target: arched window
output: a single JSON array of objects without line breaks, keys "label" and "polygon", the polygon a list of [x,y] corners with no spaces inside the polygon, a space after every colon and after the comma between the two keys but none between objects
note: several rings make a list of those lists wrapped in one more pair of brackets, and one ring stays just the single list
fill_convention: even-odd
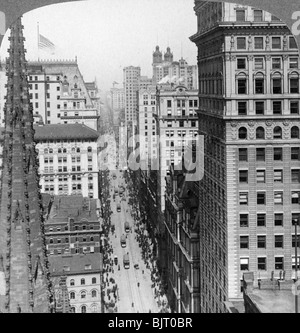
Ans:
[{"label": "arched window", "polygon": [[83,277],[81,280],[81,285],[85,285],[85,279]]},{"label": "arched window", "polygon": [[241,127],[239,130],[239,139],[247,139],[247,129],[245,127]]},{"label": "arched window", "polygon": [[76,308],[75,307],[71,307],[71,313],[76,313]]},{"label": "arched window", "polygon": [[63,148],[63,153],[67,153],[67,149],[65,148]]},{"label": "arched window", "polygon": [[92,313],[97,313],[97,304],[93,304],[91,307]]},{"label": "arched window", "polygon": [[49,154],[53,154],[53,149],[51,147],[49,150]]},{"label": "arched window", "polygon": [[76,280],[72,279],[70,281],[70,286],[74,286],[75,285],[75,281]]},{"label": "arched window", "polygon": [[49,153],[48,152],[48,148],[45,148],[44,151],[45,154]]},{"label": "arched window", "polygon": [[58,148],[58,153],[62,153],[62,149],[60,148]]},{"label": "arched window", "polygon": [[70,292],[70,299],[75,299],[75,292]]},{"label": "arched window", "polygon": [[78,153],[80,153],[80,148],[77,148],[76,151]]},{"label": "arched window", "polygon": [[291,129],[291,138],[297,138],[298,140],[299,136],[299,128],[297,126],[293,126]]},{"label": "arched window", "polygon": [[96,290],[92,290],[92,296],[93,298],[97,297],[97,291]]},{"label": "arched window", "polygon": [[265,139],[265,131],[263,127],[258,127],[256,130],[256,139]]},{"label": "arched window", "polygon": [[51,238],[50,237],[49,243],[52,244],[54,243],[53,239]]},{"label": "arched window", "polygon": [[81,294],[81,299],[85,299],[86,297],[86,291],[82,291]]},{"label": "arched window", "polygon": [[92,147],[89,146],[87,149],[88,152],[92,152]]},{"label": "arched window", "polygon": [[81,309],[81,313],[86,313],[86,306],[82,306]]},{"label": "arched window", "polygon": [[91,181],[93,180],[93,175],[91,174],[88,175],[88,180]]},{"label": "arched window", "polygon": [[274,129],[273,134],[273,138],[276,139],[282,139],[282,130],[280,126],[276,126]]},{"label": "arched window", "polygon": [[73,152],[71,153],[75,153],[76,150],[75,147],[72,147],[71,151]]},{"label": "arched window", "polygon": [[96,284],[96,280],[97,281],[95,277],[93,277],[92,280],[92,284]]}]

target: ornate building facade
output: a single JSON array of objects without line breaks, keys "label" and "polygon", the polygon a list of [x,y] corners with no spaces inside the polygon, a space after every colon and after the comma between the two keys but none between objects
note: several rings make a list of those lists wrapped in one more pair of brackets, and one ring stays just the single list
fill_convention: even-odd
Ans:
[{"label": "ornate building facade", "polygon": [[194,9],[198,20],[198,32],[190,38],[198,46],[199,92],[199,133],[204,136],[205,174],[200,184],[200,236],[201,312],[226,312],[224,302],[242,298],[242,274],[248,270],[254,272],[254,285],[259,279],[270,277],[272,272],[276,278],[282,277],[284,271],[286,279],[292,279],[295,271],[295,246],[294,223],[299,222],[299,191],[300,187],[299,148],[299,53],[293,36],[285,24],[270,13],[251,7],[226,3],[214,3],[196,0]]}]

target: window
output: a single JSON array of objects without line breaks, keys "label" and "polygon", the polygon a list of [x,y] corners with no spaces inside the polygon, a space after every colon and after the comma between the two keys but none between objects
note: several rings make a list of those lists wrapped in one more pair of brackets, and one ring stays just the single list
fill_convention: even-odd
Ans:
[{"label": "window", "polygon": [[260,205],[265,205],[266,199],[266,193],[264,192],[257,192],[257,204]]},{"label": "window", "polygon": [[246,58],[237,58],[237,69],[246,69]]},{"label": "window", "polygon": [[283,48],[281,46],[281,37],[272,37],[272,49],[279,49]]},{"label": "window", "polygon": [[245,50],[246,48],[246,38],[244,37],[237,37],[237,49],[240,50]]},{"label": "window", "polygon": [[81,299],[85,299],[86,297],[86,291],[82,291],[81,294]]},{"label": "window", "polygon": [[283,270],[284,268],[284,258],[282,257],[275,257],[275,269],[278,270]]},{"label": "window", "polygon": [[92,279],[92,284],[96,284],[97,279],[94,277]]},{"label": "window", "polygon": [[282,112],[282,102],[280,101],[273,101],[273,114],[281,114]]},{"label": "window", "polygon": [[240,236],[240,248],[243,249],[248,249],[249,247],[249,236]]},{"label": "window", "polygon": [[283,235],[275,235],[274,238],[274,244],[275,248],[283,248]]},{"label": "window", "polygon": [[98,297],[97,296],[97,291],[96,290],[92,290],[92,298]]},{"label": "window", "polygon": [[281,69],[281,58],[272,58],[272,69]]},{"label": "window", "polygon": [[273,131],[273,139],[282,139],[282,130],[280,126],[276,126]]},{"label": "window", "polygon": [[291,150],[291,160],[300,160],[300,148],[298,147],[292,147]]},{"label": "window", "polygon": [[300,213],[292,213],[292,225],[294,226],[296,223],[299,227],[300,216]]},{"label": "window", "polygon": [[248,170],[240,170],[239,173],[239,182],[242,183],[248,183]]},{"label": "window", "polygon": [[282,82],[281,77],[279,78],[277,77],[272,79],[273,87],[273,94],[281,94],[282,92]]},{"label": "window", "polygon": [[237,80],[238,84],[238,94],[246,94],[247,92],[247,82],[246,78],[240,78]]},{"label": "window", "polygon": [[167,100],[167,107],[172,107],[172,101],[171,100]]},{"label": "window", "polygon": [[239,195],[239,204],[242,205],[248,205],[248,192],[240,192]]},{"label": "window", "polygon": [[283,148],[275,147],[273,151],[273,159],[277,161],[282,161],[283,154],[282,149]]},{"label": "window", "polygon": [[263,20],[263,14],[262,10],[253,10],[254,21],[257,22],[262,22]]},{"label": "window", "polygon": [[263,94],[264,92],[264,79],[262,78],[256,78],[255,81],[255,94]]},{"label": "window", "polygon": [[85,279],[83,277],[81,280],[81,285],[85,285]]},{"label": "window", "polygon": [[274,192],[274,204],[278,204],[282,205],[283,203],[283,192],[279,191],[275,191],[277,192]]},{"label": "window", "polygon": [[264,58],[254,58],[254,67],[256,70],[263,69],[264,67]]},{"label": "window", "polygon": [[257,183],[265,183],[265,170],[256,170],[256,179]]},{"label": "window", "polygon": [[239,130],[239,139],[247,139],[247,129],[245,127],[241,127]]},{"label": "window", "polygon": [[292,69],[298,69],[299,64],[298,62],[298,58],[294,57],[293,58],[289,58],[289,68]]},{"label": "window", "polygon": [[[292,247],[295,248],[296,246],[296,235],[293,235],[292,236]],[[299,247],[300,245],[300,235],[297,235],[298,236],[297,239],[297,247]]]},{"label": "window", "polygon": [[274,182],[281,183],[283,182],[283,170],[281,169],[277,169],[275,170],[274,171]]},{"label": "window", "polygon": [[293,191],[291,194],[291,203],[294,204],[299,204],[300,202],[299,198],[300,196],[300,192],[298,191]]},{"label": "window", "polygon": [[82,306],[81,309],[81,313],[86,313],[86,306]]},{"label": "window", "polygon": [[275,213],[274,216],[274,225],[277,226],[283,226],[283,213]]},{"label": "window", "polygon": [[254,48],[257,49],[263,49],[263,45],[264,41],[263,37],[254,37]]},{"label": "window", "polygon": [[256,139],[265,139],[265,131],[263,127],[258,127],[256,130]]},{"label": "window", "polygon": [[239,148],[239,161],[246,161],[247,163],[248,157],[248,149],[246,148]]},{"label": "window", "polygon": [[297,126],[293,126],[291,129],[291,138],[295,138],[299,139],[299,128]]},{"label": "window", "polygon": [[265,227],[266,225],[266,214],[264,213],[258,213],[257,216],[257,226],[260,227]]},{"label": "window", "polygon": [[249,270],[249,258],[240,258],[240,269],[241,271],[248,270]]},{"label": "window", "polygon": [[258,270],[266,270],[267,265],[266,264],[266,257],[258,257],[257,260],[257,266]]},{"label": "window", "polygon": [[291,179],[292,183],[299,183],[300,181],[300,169],[292,169],[291,172]]},{"label": "window", "polygon": [[245,22],[245,11],[246,10],[238,9],[236,11],[236,21],[241,22]]},{"label": "window", "polygon": [[296,78],[290,78],[290,93],[299,93],[299,79],[298,77]]},{"label": "window", "polygon": [[263,115],[264,113],[264,102],[262,101],[256,101],[255,104],[255,109],[256,115]]},{"label": "window", "polygon": [[70,299],[75,299],[75,292],[70,292]]},{"label": "window", "polygon": [[290,113],[293,114],[299,114],[299,102],[297,101],[291,101],[290,104]]},{"label": "window", "polygon": [[265,161],[265,148],[256,148],[256,161]]},{"label": "window", "polygon": [[247,113],[247,103],[243,101],[242,102],[238,102],[238,115],[246,115]]},{"label": "window", "polygon": [[240,214],[240,227],[248,227],[248,214]]},{"label": "window", "polygon": [[295,39],[292,35],[290,38],[289,36],[289,48],[293,49],[297,49],[297,44]]},{"label": "window", "polygon": [[264,235],[258,235],[257,238],[257,248],[266,248],[266,236]]}]

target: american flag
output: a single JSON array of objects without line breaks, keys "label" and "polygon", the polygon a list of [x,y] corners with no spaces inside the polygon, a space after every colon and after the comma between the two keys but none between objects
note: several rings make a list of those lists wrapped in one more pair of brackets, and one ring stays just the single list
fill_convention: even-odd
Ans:
[{"label": "american flag", "polygon": [[51,53],[52,54],[56,53],[55,52],[55,46],[50,40],[43,36],[44,35],[39,34],[39,40],[38,45],[39,49],[41,49]]}]

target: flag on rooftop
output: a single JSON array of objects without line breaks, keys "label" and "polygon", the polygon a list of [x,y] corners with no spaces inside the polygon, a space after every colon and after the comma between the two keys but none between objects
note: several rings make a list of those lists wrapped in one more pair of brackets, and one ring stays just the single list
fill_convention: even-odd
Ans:
[{"label": "flag on rooftop", "polygon": [[52,54],[56,53],[55,52],[55,46],[50,40],[43,36],[44,35],[39,34],[38,48],[48,52]]}]

